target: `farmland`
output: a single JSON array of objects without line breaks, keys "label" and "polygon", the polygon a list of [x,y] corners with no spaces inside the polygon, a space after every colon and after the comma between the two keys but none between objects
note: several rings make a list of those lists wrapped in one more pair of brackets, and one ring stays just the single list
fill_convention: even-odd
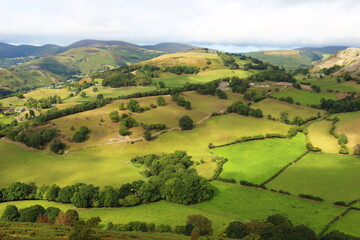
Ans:
[{"label": "farmland", "polygon": [[[253,183],[260,184],[271,177],[286,165],[294,160],[305,152],[304,135],[299,134],[292,139],[272,139],[253,141],[217,148],[211,151],[218,156],[224,157],[230,160],[223,165],[223,171],[219,177],[229,179],[233,178],[238,182],[241,180],[249,181]],[[292,151],[285,155],[283,153],[288,149],[292,149]]]},{"label": "farmland", "polygon": [[276,118],[280,118],[281,112],[287,112],[289,117],[289,120],[292,120],[294,117],[299,116],[303,118],[304,120],[312,117],[316,117],[318,113],[322,113],[323,111],[304,106],[291,104],[274,99],[267,98],[259,102],[252,105],[253,108],[259,108],[263,111],[264,115],[270,115]]},{"label": "farmland", "polygon": [[308,194],[321,197],[327,202],[331,203],[337,201],[342,201],[349,202],[360,198],[360,194],[358,190],[358,184],[360,184],[360,179],[359,175],[360,167],[360,163],[359,159],[351,156],[333,154],[317,153],[310,153],[295,164],[291,166],[283,173],[268,184],[266,185],[270,188],[286,190],[293,194]]},{"label": "farmland", "polygon": [[337,117],[341,120],[336,124],[336,129],[335,131],[339,134],[344,134],[346,135],[348,139],[348,143],[347,145],[351,151],[353,150],[354,146],[360,143],[360,134],[359,136],[360,128],[360,112],[353,112],[349,113],[345,113],[335,114],[332,116]]},{"label": "farmland", "polygon": [[319,105],[322,98],[336,100],[336,97],[334,93],[317,93],[312,91],[293,89],[295,88],[291,88],[277,93],[273,95],[276,98],[282,98],[291,97],[294,101],[294,103],[299,103],[302,105],[308,106],[315,105]]},{"label": "farmland", "polygon": [[322,151],[322,152],[329,153],[338,153],[339,149],[339,146],[337,140],[334,136],[330,134],[330,129],[332,126],[332,121],[324,121],[316,122],[312,124],[308,127],[309,135],[309,139],[311,142],[315,147],[319,147]]},{"label": "farmland", "polygon": [[349,212],[343,217],[334,224],[333,224],[329,230],[330,231],[335,229],[346,233],[355,236],[359,236],[360,234],[360,229],[358,226],[360,219],[360,211],[352,210]]}]

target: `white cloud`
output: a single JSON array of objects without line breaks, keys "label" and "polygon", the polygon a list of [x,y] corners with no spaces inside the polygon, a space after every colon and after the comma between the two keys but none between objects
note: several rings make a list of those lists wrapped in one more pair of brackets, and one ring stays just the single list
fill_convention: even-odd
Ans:
[{"label": "white cloud", "polygon": [[356,28],[360,20],[360,1],[354,0],[219,0],[136,0],[130,1],[118,0],[0,0],[0,41],[17,42],[66,44],[80,39],[89,38],[109,40],[121,40],[139,43],[153,43],[167,41],[216,44],[284,46],[323,45],[357,45],[360,41],[360,33]]}]

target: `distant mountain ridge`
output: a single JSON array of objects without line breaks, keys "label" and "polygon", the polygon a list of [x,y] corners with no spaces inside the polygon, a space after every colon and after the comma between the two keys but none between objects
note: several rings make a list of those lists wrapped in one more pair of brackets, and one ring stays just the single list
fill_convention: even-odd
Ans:
[{"label": "distant mountain ridge", "polygon": [[122,41],[108,41],[100,40],[86,39],[71,44],[66,46],[60,46],[56,45],[48,44],[42,46],[22,45],[18,46],[0,42],[0,58],[10,58],[23,57],[34,56],[43,57],[45,56],[59,54],[74,48],[85,47],[119,47],[129,49],[143,49],[159,51],[171,53],[181,51],[187,50],[194,47],[190,45],[179,43],[161,43],[154,45],[146,45],[142,46]]}]

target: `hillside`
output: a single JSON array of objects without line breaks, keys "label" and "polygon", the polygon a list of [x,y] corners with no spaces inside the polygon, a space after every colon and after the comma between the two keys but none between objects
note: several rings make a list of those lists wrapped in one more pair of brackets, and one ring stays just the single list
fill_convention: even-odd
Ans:
[{"label": "hillside", "polygon": [[8,88],[13,91],[17,91],[22,89],[39,87],[44,86],[51,86],[52,84],[63,80],[62,77],[58,76],[47,71],[39,70],[34,70],[24,71],[16,70],[0,69],[0,87]]},{"label": "hillside", "polygon": [[179,52],[188,50],[196,47],[191,45],[178,43],[166,42],[168,43],[162,43],[154,45],[147,45],[141,46],[144,48],[153,50],[166,52],[171,53]]},{"label": "hillside", "polygon": [[347,48],[347,49],[339,51],[325,59],[317,63],[312,69],[313,72],[317,72],[327,68],[330,68],[336,65],[340,66],[338,67],[340,68],[336,71],[339,73],[350,72],[350,73],[355,72],[360,72],[360,48]]}]

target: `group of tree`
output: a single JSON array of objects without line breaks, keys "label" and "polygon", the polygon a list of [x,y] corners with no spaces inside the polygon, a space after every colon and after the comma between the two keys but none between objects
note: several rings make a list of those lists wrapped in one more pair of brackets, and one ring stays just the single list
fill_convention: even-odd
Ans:
[{"label": "group of tree", "polygon": [[224,65],[225,66],[230,68],[231,69],[236,70],[234,69],[239,69],[239,65],[236,63],[236,59],[230,54],[229,53],[217,52]]},{"label": "group of tree", "polygon": [[88,137],[88,133],[90,132],[89,128],[85,126],[81,126],[78,131],[75,132],[72,137],[72,141],[75,142],[82,142],[86,141]]},{"label": "group of tree", "polygon": [[140,125],[136,120],[136,119],[132,117],[128,114],[125,113],[121,115],[120,122],[120,128],[119,133],[122,137],[123,136],[131,135],[132,133],[129,129],[136,127]]},{"label": "group of tree", "polygon": [[193,129],[194,125],[194,123],[192,119],[187,115],[184,116],[179,119],[179,126],[181,130],[189,130]]},{"label": "group of tree", "polygon": [[215,95],[219,97],[221,99],[227,99],[227,93],[220,89],[218,89],[220,81],[226,81],[224,80],[218,79],[220,80],[216,80],[203,84],[201,84],[197,87],[196,92],[203,95]]},{"label": "group of tree", "polygon": [[248,104],[244,103],[241,101],[236,101],[238,102],[234,102],[232,105],[227,108],[227,112],[230,113],[237,113],[241,115],[247,116],[251,116],[259,118],[261,118],[263,117],[263,113],[261,109],[252,109]]},{"label": "group of tree", "polygon": [[360,110],[360,97],[355,98],[354,96],[348,96],[343,99],[336,100],[326,99],[321,99],[321,101],[320,108],[324,109],[331,113],[349,112],[358,111]]},{"label": "group of tree", "polygon": [[45,97],[44,98],[36,99],[31,98],[26,101],[25,106],[29,107],[30,108],[36,108],[43,109],[52,107],[52,104],[58,104],[62,103],[60,96],[56,95],[53,96]]},{"label": "group of tree", "polygon": [[289,73],[284,70],[266,70],[255,74],[249,77],[249,80],[259,82],[267,81],[282,82],[296,82],[296,79]]},{"label": "group of tree", "polygon": [[196,66],[192,65],[177,65],[173,66],[165,67],[164,72],[169,72],[177,75],[186,74],[197,74],[200,70],[200,68]]},{"label": "group of tree", "polygon": [[184,97],[179,94],[181,93],[175,93],[175,94],[171,96],[172,101],[176,102],[177,105],[183,107],[188,110],[192,110],[191,103],[190,101],[186,101]]},{"label": "group of tree", "polygon": [[230,78],[229,85],[231,88],[233,92],[240,93],[244,94],[250,86],[248,80],[240,79],[239,77],[235,76],[234,76]]},{"label": "group of tree", "polygon": [[341,66],[337,65],[335,65],[329,68],[323,68],[322,70],[325,75],[329,75],[336,72],[341,69]]},{"label": "group of tree", "polygon": [[204,178],[198,175],[195,169],[190,168],[194,163],[188,155],[183,151],[178,151],[168,154],[156,155],[152,154],[138,157],[132,159],[131,162],[145,165],[146,169],[144,173],[148,178],[148,181],[143,184],[140,190],[140,194],[143,200],[143,201],[150,202],[157,201],[161,199],[182,204],[192,204],[204,201],[210,198],[213,194],[213,190],[208,181]]}]

